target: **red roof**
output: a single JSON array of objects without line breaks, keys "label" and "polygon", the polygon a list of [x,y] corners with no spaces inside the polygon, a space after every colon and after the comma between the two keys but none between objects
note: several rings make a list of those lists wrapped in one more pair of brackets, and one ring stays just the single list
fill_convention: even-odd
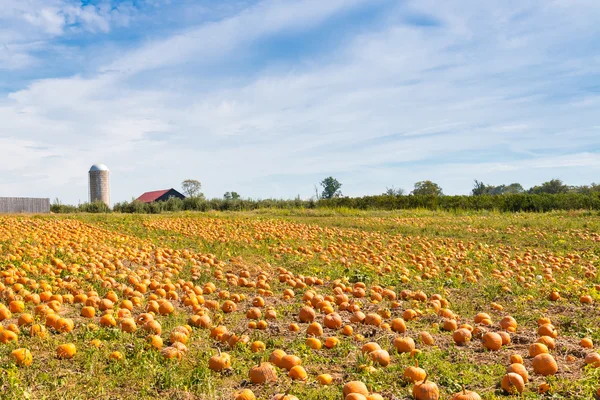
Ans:
[{"label": "red roof", "polygon": [[137,200],[142,202],[145,203],[150,203],[157,200],[159,198],[163,195],[170,191],[172,189],[166,189],[168,190],[163,190],[147,192],[138,197]]}]

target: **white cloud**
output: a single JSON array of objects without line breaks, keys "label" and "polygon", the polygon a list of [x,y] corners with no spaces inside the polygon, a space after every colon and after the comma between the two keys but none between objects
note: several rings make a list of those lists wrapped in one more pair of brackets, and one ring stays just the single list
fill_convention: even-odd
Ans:
[{"label": "white cloud", "polygon": [[[587,39],[598,31],[591,14],[600,17],[599,9],[588,4],[589,13],[565,10],[557,1],[541,9],[538,1],[489,4],[471,1],[435,3],[428,0],[408,2],[411,11],[434,14],[443,26],[424,29],[393,17],[406,11],[404,4],[389,12],[390,19],[376,31],[348,36],[343,45],[323,58],[240,76],[218,75],[203,79],[203,65],[227,65],[233,53],[291,29],[299,35],[358,2],[305,0],[300,2],[267,1],[233,16],[145,44],[112,60],[102,60],[99,71],[89,76],[38,80],[0,100],[0,144],[15,153],[17,169],[9,163],[0,163],[0,177],[20,172],[38,178],[35,189],[0,180],[0,191],[61,197],[69,203],[85,197],[87,168],[94,162],[105,162],[112,170],[114,201],[129,199],[143,191],[174,186],[187,177],[200,178],[208,194],[218,196],[231,189],[254,197],[312,195],[312,185],[323,175],[340,175],[346,195],[377,193],[392,185],[410,189],[415,180],[437,179],[448,193],[468,192],[474,178],[498,184],[517,180],[529,186],[560,172],[574,184],[588,183],[600,170],[597,153],[580,149],[599,145],[593,95],[584,92],[579,83],[595,71],[590,65],[599,61],[576,48],[566,48],[559,56],[554,52],[558,46]],[[89,29],[103,30],[101,23],[88,20]],[[193,61],[196,71],[177,69]],[[504,160],[487,160],[505,151]]]}]

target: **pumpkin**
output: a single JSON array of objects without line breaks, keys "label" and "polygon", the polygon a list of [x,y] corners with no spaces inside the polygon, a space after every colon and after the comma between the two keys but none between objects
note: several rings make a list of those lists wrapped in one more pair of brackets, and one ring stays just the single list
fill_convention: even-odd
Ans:
[{"label": "pumpkin", "polygon": [[478,393],[474,392],[475,391],[466,390],[464,386],[463,385],[462,391],[454,394],[451,398],[450,400],[481,400],[481,398]]},{"label": "pumpkin", "polygon": [[355,394],[360,394],[364,396],[368,396],[369,392],[366,386],[363,382],[359,381],[351,381],[346,383],[343,387],[343,394],[344,398],[350,394],[357,393]]},{"label": "pumpkin", "polygon": [[71,359],[76,353],[76,346],[72,343],[66,343],[68,344],[63,344],[58,346],[56,352],[58,358],[63,359]]},{"label": "pumpkin", "polygon": [[524,379],[519,374],[515,373],[508,373],[502,378],[501,385],[502,389],[510,394],[522,393],[525,387]]},{"label": "pumpkin", "polygon": [[555,349],[555,341],[552,337],[548,336],[542,336],[536,340],[537,343],[541,343],[545,345],[546,345],[547,348],[551,350]]},{"label": "pumpkin", "polygon": [[382,322],[382,318],[379,314],[375,313],[368,313],[365,317],[364,323],[367,325],[376,326],[380,326]]},{"label": "pumpkin", "polygon": [[24,326],[31,325],[34,321],[34,319],[32,315],[27,313],[24,313],[20,315],[18,319],[18,326]]},{"label": "pumpkin", "polygon": [[485,313],[481,312],[483,313],[478,313],[474,318],[474,322],[477,323],[483,323],[481,322],[487,319],[487,320],[491,320],[491,318],[489,314]]},{"label": "pumpkin", "polygon": [[280,349],[275,349],[270,355],[268,361],[274,365],[278,367],[280,367],[281,359],[286,355],[285,351],[284,351]]},{"label": "pumpkin", "polygon": [[109,360],[114,361],[121,361],[124,359],[124,355],[121,352],[117,351],[113,351],[109,356]]},{"label": "pumpkin", "polygon": [[237,310],[237,306],[234,301],[229,300],[227,300],[222,304],[221,309],[224,313],[231,313],[236,311]]},{"label": "pumpkin", "polygon": [[444,319],[442,326],[442,328],[443,330],[451,332],[456,330],[457,328],[457,324],[456,320],[452,319]]},{"label": "pumpkin", "polygon": [[534,357],[532,362],[533,370],[534,368],[534,373],[545,376],[550,375],[554,375],[558,370],[558,366],[556,362],[553,357],[549,354],[542,353],[544,354],[539,354]]},{"label": "pumpkin", "polygon": [[163,346],[163,342],[162,338],[158,335],[149,335],[147,338],[148,344],[153,348],[157,349],[161,349]]},{"label": "pumpkin", "polygon": [[282,357],[280,362],[279,367],[287,370],[291,370],[294,366],[301,365],[302,361],[300,358],[294,355],[286,354],[286,355]]},{"label": "pumpkin", "polygon": [[252,367],[249,372],[249,378],[252,383],[257,384],[261,384],[269,382],[273,382],[277,380],[277,377],[275,367],[271,364],[267,362],[264,362],[259,365]]},{"label": "pumpkin", "polygon": [[218,354],[214,355],[209,358],[208,365],[210,370],[218,372],[222,371],[231,367],[231,359],[229,354],[223,353],[217,347]]},{"label": "pumpkin", "polygon": [[133,318],[125,318],[119,321],[119,327],[123,332],[132,333],[136,331],[137,327],[135,322]]},{"label": "pumpkin", "polygon": [[117,323],[114,317],[110,314],[106,314],[101,317],[99,322],[100,326],[105,327],[114,327],[118,324]]},{"label": "pumpkin", "polygon": [[507,332],[503,331],[498,331],[500,332],[497,332],[500,336],[502,340],[502,344],[503,346],[507,345],[511,343],[511,338],[509,334]]},{"label": "pumpkin", "polygon": [[396,337],[393,341],[394,346],[398,352],[399,353],[409,353],[416,348],[414,340],[410,337]]},{"label": "pumpkin", "polygon": [[169,346],[161,350],[161,354],[164,358],[169,359],[176,359],[181,360],[183,357],[183,353],[177,348],[173,346]]},{"label": "pumpkin", "polygon": [[584,338],[582,339],[581,340],[580,345],[584,348],[593,348],[593,342],[591,338]]},{"label": "pumpkin", "polygon": [[329,349],[333,348],[339,344],[339,339],[336,337],[328,337],[325,341],[325,347],[327,347]]},{"label": "pumpkin", "polygon": [[516,353],[515,353],[510,356],[510,361],[513,365],[515,363],[523,364],[523,359],[521,355]]},{"label": "pumpkin", "polygon": [[318,350],[322,348],[322,342],[318,339],[314,337],[308,337],[306,341],[306,345],[310,348],[316,350]]},{"label": "pumpkin", "polygon": [[460,346],[461,345],[465,345],[470,341],[472,337],[471,332],[467,329],[463,328],[459,328],[453,332],[453,339],[456,344]]},{"label": "pumpkin", "polygon": [[376,350],[369,353],[368,352],[368,357],[375,363],[377,363],[382,366],[385,367],[389,365],[390,363],[390,356],[388,352],[386,350],[380,349],[381,350]]},{"label": "pumpkin", "polygon": [[256,400],[256,398],[253,392],[249,389],[243,389],[239,391],[234,393],[234,400]]},{"label": "pumpkin", "polygon": [[367,398],[365,395],[358,393],[351,393],[346,396],[345,396],[344,400],[367,400]]},{"label": "pumpkin", "polygon": [[10,358],[14,361],[16,365],[21,366],[29,366],[31,365],[33,360],[31,352],[28,349],[24,348],[14,349],[10,354]]},{"label": "pumpkin", "polygon": [[545,393],[549,392],[551,389],[550,385],[546,382],[542,382],[538,387],[538,393],[542,394]]},{"label": "pumpkin", "polygon": [[439,390],[437,386],[434,382],[427,381],[427,374],[423,381],[416,382],[413,387],[412,391],[413,397],[417,400],[439,400]]},{"label": "pumpkin", "polygon": [[331,375],[329,374],[321,374],[316,377],[317,382],[322,385],[330,385],[333,381],[333,379]]},{"label": "pumpkin", "polygon": [[367,343],[366,343],[362,346],[361,350],[363,354],[367,354],[376,350],[381,350],[381,348],[379,344],[375,342],[369,342]]},{"label": "pumpkin", "polygon": [[514,363],[507,367],[506,373],[516,373],[521,376],[525,384],[526,383],[527,383],[529,379],[529,376],[527,371],[524,365],[520,363]]},{"label": "pumpkin", "polygon": [[7,329],[0,332],[0,343],[5,344],[10,343],[8,342],[13,342],[17,343],[18,341],[18,335],[14,332],[10,330]]},{"label": "pumpkin", "polygon": [[143,327],[147,332],[152,333],[156,335],[161,335],[162,332],[162,328],[160,323],[156,320],[151,320],[147,322],[146,322]]},{"label": "pumpkin", "polygon": [[535,342],[537,343],[532,343],[529,347],[529,353],[530,357],[534,357],[540,354],[544,354],[549,353],[548,347],[544,344]]},{"label": "pumpkin", "polygon": [[83,306],[81,310],[80,315],[85,318],[93,318],[95,315],[95,308],[91,306]]},{"label": "pumpkin", "polygon": [[312,322],[307,329],[307,335],[318,336],[322,336],[323,334],[323,329],[321,325],[317,322]]},{"label": "pumpkin", "polygon": [[168,315],[174,312],[174,307],[172,303],[167,300],[165,300],[160,303],[158,310],[159,314],[164,315]]},{"label": "pumpkin", "polygon": [[543,336],[549,336],[553,338],[557,338],[558,334],[555,328],[552,324],[551,325],[550,323],[539,326],[538,331],[538,335]]},{"label": "pumpkin", "polygon": [[68,318],[59,318],[56,322],[54,327],[57,331],[61,333],[70,332],[74,329],[74,323],[72,319]]},{"label": "pumpkin", "polygon": [[502,346],[502,337],[498,334],[494,332],[486,332],[482,337],[482,343],[485,348],[489,350],[494,351],[500,350]]},{"label": "pumpkin", "polygon": [[592,352],[588,354],[587,354],[584,360],[585,364],[590,366],[594,368],[596,368],[600,367],[600,355],[596,352]]},{"label": "pumpkin", "polygon": [[305,306],[301,308],[298,317],[301,323],[302,322],[313,322],[316,317],[315,309],[309,306]]},{"label": "pumpkin", "polygon": [[517,328],[517,321],[511,316],[506,316],[500,320],[499,324],[502,329],[509,332],[515,332]]},{"label": "pumpkin", "polygon": [[260,319],[262,315],[262,311],[257,307],[251,307],[246,313],[246,318],[256,320]]},{"label": "pumpkin", "polygon": [[307,379],[307,373],[305,369],[300,365],[295,365],[289,370],[288,375],[292,380],[299,380],[303,381]]},{"label": "pumpkin", "polygon": [[403,333],[405,332],[407,328],[405,322],[402,318],[396,318],[391,321],[391,327],[392,331],[399,333]]},{"label": "pumpkin", "polygon": [[420,381],[424,381],[427,375],[426,371],[423,369],[419,367],[418,360],[415,360],[415,366],[413,366],[406,368],[403,375],[405,379],[412,383],[418,382]]},{"label": "pumpkin", "polygon": [[292,395],[289,394],[289,391],[283,394],[277,394],[272,397],[271,396],[271,400],[299,400],[296,396]]},{"label": "pumpkin", "polygon": [[421,332],[420,332],[419,336],[424,345],[434,345],[435,343],[435,341],[429,332],[423,331]]}]

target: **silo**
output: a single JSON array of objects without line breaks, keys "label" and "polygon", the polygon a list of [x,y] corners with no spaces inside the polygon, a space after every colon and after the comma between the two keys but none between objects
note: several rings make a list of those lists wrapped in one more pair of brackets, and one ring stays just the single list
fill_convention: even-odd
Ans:
[{"label": "silo", "polygon": [[108,206],[110,206],[110,184],[109,177],[110,171],[104,164],[94,164],[89,171],[89,187],[90,203],[99,200],[103,202]]}]

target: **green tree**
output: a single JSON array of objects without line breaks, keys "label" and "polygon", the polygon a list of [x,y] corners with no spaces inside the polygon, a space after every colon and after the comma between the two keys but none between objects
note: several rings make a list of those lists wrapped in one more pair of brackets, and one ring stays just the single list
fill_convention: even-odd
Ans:
[{"label": "green tree", "polygon": [[474,196],[478,196],[482,195],[489,194],[489,186],[487,186],[482,182],[477,181],[479,180],[474,180],[474,186],[472,190],[472,195]]},{"label": "green tree", "polygon": [[567,193],[569,190],[569,186],[565,184],[559,179],[553,179],[543,183],[541,185],[532,187],[529,192],[533,194],[540,194],[544,193],[551,194]]},{"label": "green tree", "polygon": [[342,185],[338,180],[330,176],[321,181],[320,184],[323,188],[322,195],[321,193],[321,198],[325,199],[329,199],[343,196],[340,190]]},{"label": "green tree", "polygon": [[383,194],[385,195],[392,196],[401,196],[405,194],[405,190],[402,188],[395,188],[392,186],[391,188],[387,188],[386,186],[386,190]]},{"label": "green tree", "polygon": [[198,180],[187,179],[182,182],[182,190],[184,194],[188,197],[192,198],[197,197],[202,197],[203,195],[201,192],[201,184]]},{"label": "green tree", "polygon": [[475,180],[474,188],[472,190],[472,195],[476,196],[479,195],[493,195],[514,194],[523,193],[524,190],[521,184],[517,183],[512,183],[509,185],[505,185],[503,184],[498,186],[490,185],[486,185],[482,182]]},{"label": "green tree", "polygon": [[437,184],[429,180],[424,181],[420,181],[415,184],[412,193],[414,195],[439,196],[443,195],[442,188]]},{"label": "green tree", "polygon": [[523,187],[520,183],[511,183],[510,185],[506,186],[504,191],[503,194],[517,194],[524,193],[525,191]]},{"label": "green tree", "polygon": [[235,192],[226,192],[223,197],[224,197],[225,200],[236,200],[240,198],[240,196],[237,192],[233,191]]}]

